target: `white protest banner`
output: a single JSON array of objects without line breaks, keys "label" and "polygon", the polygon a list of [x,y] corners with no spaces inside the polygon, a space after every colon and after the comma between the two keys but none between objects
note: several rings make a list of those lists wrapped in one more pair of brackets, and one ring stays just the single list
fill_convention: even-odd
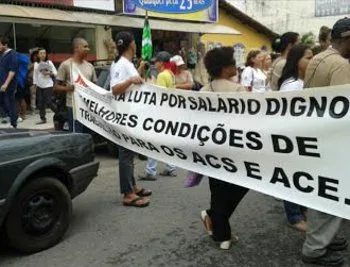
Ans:
[{"label": "white protest banner", "polygon": [[167,90],[148,84],[133,88],[127,93],[114,97],[111,93],[89,82],[79,74],[75,73],[75,104],[77,119],[92,130],[125,147],[148,156],[177,166],[219,179],[338,216],[350,219],[350,180],[349,176],[350,128],[350,86],[329,87],[305,90],[300,92],[256,94],[250,93],[207,93],[178,90]]}]

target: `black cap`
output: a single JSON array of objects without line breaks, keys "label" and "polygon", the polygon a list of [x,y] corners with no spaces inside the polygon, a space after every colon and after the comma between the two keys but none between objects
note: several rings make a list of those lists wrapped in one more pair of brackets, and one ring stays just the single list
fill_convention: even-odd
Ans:
[{"label": "black cap", "polygon": [[331,34],[332,39],[339,39],[343,38],[350,37],[350,18],[345,17],[345,18],[338,20],[333,27]]},{"label": "black cap", "polygon": [[170,53],[169,53],[165,51],[162,51],[158,53],[157,54],[155,58],[155,62],[169,62],[171,58],[171,57]]}]

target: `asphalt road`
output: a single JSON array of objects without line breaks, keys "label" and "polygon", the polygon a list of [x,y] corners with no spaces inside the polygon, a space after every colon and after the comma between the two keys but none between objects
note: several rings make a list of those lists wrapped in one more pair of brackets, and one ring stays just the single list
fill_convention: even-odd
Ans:
[{"label": "asphalt road", "polygon": [[[73,215],[70,229],[60,244],[50,249],[34,255],[25,256],[17,254],[7,249],[3,249],[0,253],[0,266],[23,267],[43,267],[66,266],[83,267],[88,266],[107,267],[116,266],[120,267],[179,266],[198,266],[202,267],[217,266],[284,266],[304,266],[299,258],[304,235],[286,226],[286,222],[282,202],[278,201],[271,197],[251,191],[241,203],[231,221],[233,232],[240,237],[240,241],[229,251],[220,251],[215,244],[205,233],[199,216],[201,210],[207,208],[209,201],[209,194],[208,183],[204,180],[199,187],[188,189],[183,188],[184,171],[179,171],[176,178],[162,178],[155,182],[141,182],[142,186],[152,189],[154,193],[151,205],[143,209],[122,206],[119,191],[119,179],[117,175],[117,161],[100,154],[101,165],[99,175],[93,182],[85,193],[74,200]],[[135,166],[137,175],[142,173],[145,162],[137,161]],[[343,234],[348,237],[350,232],[349,223],[345,221]],[[164,167],[161,163],[159,168]]]}]

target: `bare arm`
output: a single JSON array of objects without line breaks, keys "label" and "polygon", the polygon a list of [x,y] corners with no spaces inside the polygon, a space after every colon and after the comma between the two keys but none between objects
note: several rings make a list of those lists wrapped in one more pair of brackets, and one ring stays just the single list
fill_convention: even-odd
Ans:
[{"label": "bare arm", "polygon": [[124,82],[117,84],[112,87],[112,91],[113,95],[118,95],[124,93],[131,85],[136,84],[141,84],[144,82],[142,78],[140,76],[136,76],[129,79]]},{"label": "bare arm", "polygon": [[184,83],[180,84],[176,84],[176,88],[181,89],[187,90],[191,90],[193,85],[192,83]]},{"label": "bare arm", "polygon": [[65,85],[65,83],[61,81],[57,80],[56,81],[54,87],[54,91],[59,92],[70,92],[74,91],[74,86],[72,85]]}]

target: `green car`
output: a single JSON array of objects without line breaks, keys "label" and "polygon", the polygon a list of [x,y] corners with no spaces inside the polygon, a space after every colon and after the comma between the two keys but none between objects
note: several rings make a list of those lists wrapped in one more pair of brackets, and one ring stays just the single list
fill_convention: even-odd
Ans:
[{"label": "green car", "polygon": [[48,248],[58,243],[63,237],[69,226],[72,209],[72,199],[83,192],[97,174],[100,162],[95,161],[94,147],[92,137],[85,134],[54,132],[8,129],[10,130],[0,130],[0,227],[6,244],[23,253],[34,253]]}]

